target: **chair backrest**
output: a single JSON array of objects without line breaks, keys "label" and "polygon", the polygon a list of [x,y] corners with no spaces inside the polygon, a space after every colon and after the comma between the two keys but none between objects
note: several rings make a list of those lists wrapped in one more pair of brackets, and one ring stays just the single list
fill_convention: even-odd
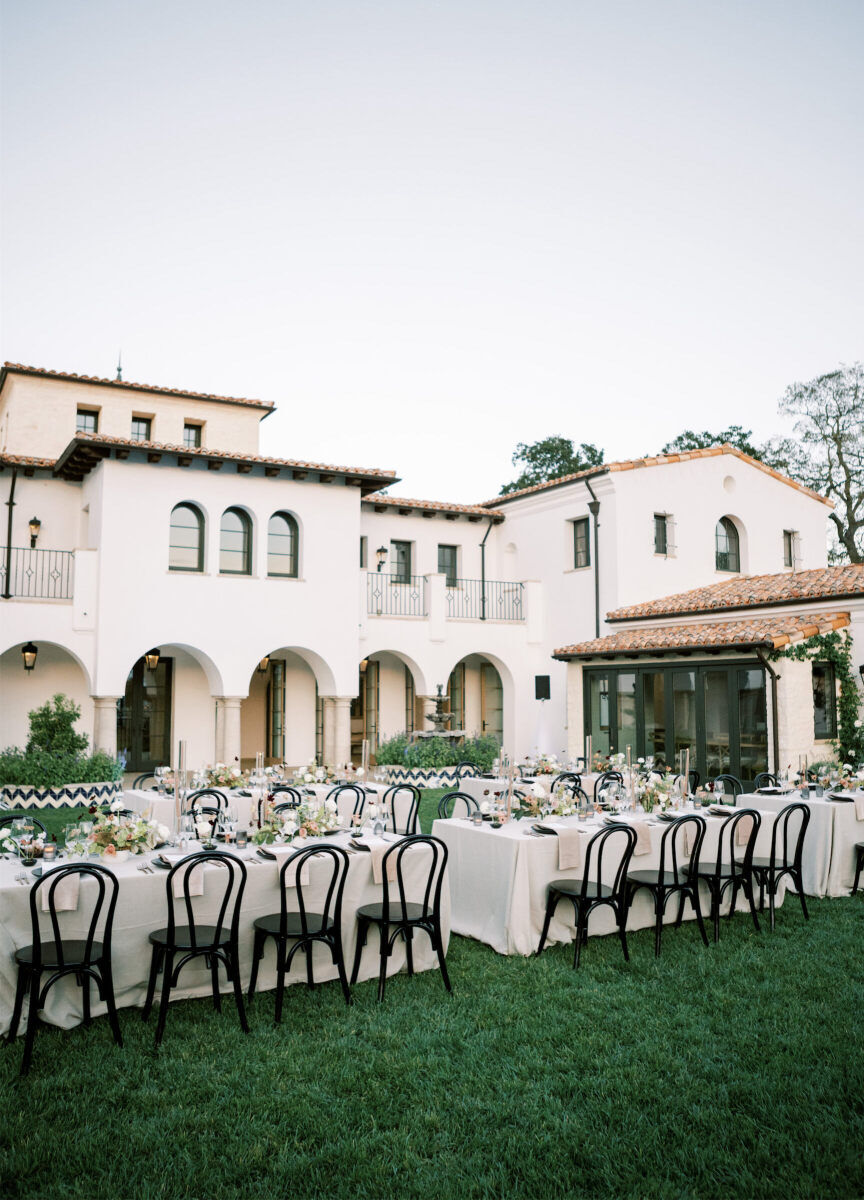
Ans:
[{"label": "chair backrest", "polygon": [[623,786],[623,773],[616,771],[610,770],[602,773],[595,782],[593,791],[594,799],[596,800],[600,790],[604,789],[611,781]]},{"label": "chair backrest", "polygon": [[455,771],[455,777],[457,781],[463,778],[474,777],[479,777],[480,773],[479,767],[475,764],[464,761],[457,764]]},{"label": "chair backrest", "polygon": [[270,795],[275,797],[277,795],[284,795],[288,798],[275,805],[273,811],[277,813],[292,809],[299,807],[303,800],[301,793],[297,788],[287,785],[276,785],[271,790]]},{"label": "chair backrest", "polygon": [[[719,877],[725,868],[735,869],[737,862],[742,862],[741,873],[736,870],[736,874],[749,872],[751,866],[756,841],[761,823],[761,814],[756,810],[745,808],[734,809],[732,814],[724,820],[720,830],[714,873]],[[746,833],[747,840],[744,844],[743,859],[740,854],[741,846],[738,841],[739,832]]]},{"label": "chair backrest", "polygon": [[[65,956],[58,914],[55,903],[56,889],[63,879],[75,875],[83,877],[93,878],[97,888],[95,900],[84,938],[76,937],[78,945],[82,939],[85,943],[84,956],[76,955],[78,961],[90,962],[100,923],[104,913],[101,934],[98,939],[101,943],[105,954],[109,954],[114,913],[119,889],[117,877],[107,868],[91,863],[76,863],[55,867],[44,873],[33,885],[30,891],[33,967],[41,967],[43,942],[40,927],[40,914],[42,907],[42,891],[47,888],[48,902],[48,913],[51,929],[51,939],[55,943],[58,969],[62,971],[66,969]],[[76,933],[80,935],[82,925],[81,918],[84,888],[79,890],[79,910],[74,914]]]},{"label": "chair backrest", "polygon": [[724,786],[724,791],[729,793],[730,787],[734,797],[743,793],[744,789],[743,784],[736,776],[726,773],[718,774],[714,779],[713,783],[721,782]]},{"label": "chair backrest", "polygon": [[326,798],[335,800],[337,803],[340,796],[346,793],[353,798],[353,816],[362,816],[365,807],[366,799],[366,794],[362,786],[354,784],[339,784],[330,790]]},{"label": "chair backrest", "polygon": [[388,788],[383,797],[383,803],[385,807],[389,804],[392,815],[393,832],[414,835],[418,832],[418,819],[420,796],[420,790],[413,785],[399,784]]},{"label": "chair backrest", "polygon": [[[446,794],[439,802],[438,811],[438,817],[443,820],[460,815],[469,816],[474,812],[479,810],[479,805],[474,798],[466,793],[457,791]],[[457,809],[460,805],[464,805],[465,813],[457,813]]]},{"label": "chair backrest", "polygon": [[[348,855],[344,849],[329,844],[297,850],[283,864],[280,871],[281,899],[280,906],[280,937],[287,936],[288,898],[296,893],[297,909],[289,911],[299,913],[303,938],[318,929],[310,930],[308,922],[307,901],[304,889],[312,887],[312,878],[305,886],[302,881],[303,870],[310,861],[316,877],[314,883],[317,894],[324,879],[324,872],[329,871],[323,905],[316,899],[314,913],[322,917],[322,930],[331,925],[340,926],[343,891],[349,864]],[[289,894],[289,881],[292,890]]]},{"label": "chair backrest", "polygon": [[[382,858],[383,900],[383,920],[408,921],[408,904],[421,904],[424,915],[430,907],[435,918],[440,918],[440,900],[443,880],[448,854],[447,846],[439,839],[424,834],[402,839],[389,847]],[[422,874],[418,870],[409,887],[406,883],[405,872],[408,866],[414,867],[420,855],[428,852],[428,869]],[[392,884],[389,879],[389,862],[394,856],[396,860],[396,879]],[[395,895],[391,896],[391,889],[395,891]],[[422,891],[422,900],[418,898]]]},{"label": "chair backrest", "polygon": [[37,818],[28,816],[24,817],[19,813],[0,818],[0,829],[9,826],[14,822],[20,820],[28,820],[33,824],[34,828],[39,830],[44,834],[48,833],[45,827]]},{"label": "chair backrest", "polygon": [[[604,883],[603,858],[608,849],[609,854],[620,852],[620,857],[611,886],[613,896],[619,896],[622,891],[627,872],[637,840],[636,830],[629,824],[622,823],[607,826],[592,837],[587,846],[582,874],[581,898],[602,899],[601,885]],[[592,858],[596,858],[596,870],[592,873]],[[609,843],[613,842],[620,843],[613,849]]]},{"label": "chair backrest", "polygon": [[141,789],[149,786],[148,781],[152,780],[156,783],[158,783],[157,777],[151,773],[143,773],[135,778],[132,785],[132,789]]},{"label": "chair backrest", "polygon": [[772,833],[770,861],[777,868],[784,870],[793,869],[800,872],[804,839],[811,815],[810,806],[801,802],[794,802],[785,806],[777,815]]},{"label": "chair backrest", "polygon": [[[176,926],[174,886],[175,877],[180,877],[182,883],[185,924],[189,930],[191,950],[195,951],[223,941],[222,931],[228,918],[232,939],[238,934],[240,906],[247,876],[246,868],[243,861],[231,854],[212,851],[200,851],[187,856],[174,865],[168,873],[166,884],[168,907],[168,942],[174,942]],[[224,888],[216,921],[209,919],[206,923],[207,928],[214,930],[213,937],[199,941],[190,887],[192,874],[196,867],[209,862],[222,866],[226,873],[223,877],[220,871],[219,883]]]},{"label": "chair backrest", "polygon": [[758,790],[763,787],[775,787],[779,786],[777,778],[775,774],[768,772],[762,772],[757,774],[753,782],[754,790]]},{"label": "chair backrest", "polygon": [[204,788],[191,793],[186,797],[186,807],[188,812],[194,813],[199,806],[201,801],[207,801],[208,808],[212,809],[214,805],[219,809],[227,807],[227,801],[225,795],[219,790],[212,788]]},{"label": "chair backrest", "polygon": [[553,791],[558,784],[567,786],[571,791],[573,787],[581,788],[582,782],[580,774],[573,772],[563,772],[554,777],[551,782],[550,787]]},{"label": "chair backrest", "polygon": [[585,804],[587,807],[592,805],[597,802],[591,799],[581,786],[576,786],[571,789],[571,794],[574,801]]},{"label": "chair backrest", "polygon": [[690,792],[695,792],[699,786],[701,778],[700,772],[695,768],[690,768],[688,773],[690,788]]},{"label": "chair backrest", "polygon": [[659,870],[661,881],[666,873],[672,874],[674,885],[695,882],[698,873],[700,852],[706,829],[706,819],[699,814],[688,813],[669,823],[662,835]]}]

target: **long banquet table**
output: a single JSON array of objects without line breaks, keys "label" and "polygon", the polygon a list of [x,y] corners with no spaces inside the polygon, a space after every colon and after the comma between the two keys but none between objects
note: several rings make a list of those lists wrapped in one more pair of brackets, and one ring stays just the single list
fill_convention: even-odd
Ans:
[{"label": "long banquet table", "polygon": [[[578,869],[558,870],[558,838],[531,835],[532,820],[510,821],[497,830],[485,822],[478,826],[463,818],[434,821],[432,832],[449,847],[452,931],[483,942],[502,954],[527,956],[536,952],[544,918],[548,884],[556,879],[580,877]],[[630,870],[658,869],[664,823],[648,818],[651,852],[633,857]],[[653,902],[648,892],[642,889],[635,897],[627,922],[628,931],[654,924]],[[548,943],[572,941],[575,934],[571,906],[562,902],[550,927]],[[706,814],[706,831],[701,858],[707,865],[716,859],[722,818]],[[546,819],[541,823],[579,827],[583,836],[582,861],[589,838],[604,826],[597,817],[579,823],[578,818]],[[608,934],[616,931],[612,910],[604,906],[591,915],[589,934]],[[768,854],[775,812],[763,812],[755,854]],[[707,889],[701,889],[703,916],[710,908]],[[667,921],[677,914],[677,899],[669,903]],[[781,905],[785,888],[781,882],[776,905]],[[685,910],[685,919],[694,919],[689,902]],[[738,908],[747,909],[746,899],[739,895]],[[603,866],[608,867],[614,876],[614,863],[610,861]]]},{"label": "long banquet table", "polygon": [[[127,807],[152,818],[172,829],[174,823],[175,803],[173,794],[168,793],[160,795],[158,791],[146,789],[128,789],[122,794]],[[247,790],[216,788],[225,798],[228,805],[236,810],[240,826],[251,829],[257,820],[257,802]],[[339,784],[321,784],[301,785],[297,790],[313,792],[317,799],[324,800]],[[344,793],[338,800],[340,816],[347,820],[353,810],[354,798],[353,793]],[[382,796],[388,786],[372,782],[363,785],[367,793],[367,801],[376,796]],[[277,792],[276,801],[280,798]]]},{"label": "long banquet table", "polygon": [[[120,885],[111,944],[117,1007],[143,1006],[150,961],[149,932],[167,924],[166,871],[155,868],[153,875],[137,870],[150,856],[133,856],[114,868]],[[14,950],[32,941],[29,906],[31,872],[27,872],[27,887],[14,879],[22,871],[18,861],[0,860],[0,1035],[8,1030],[14,1001],[16,977]],[[257,859],[257,866],[247,861],[247,879],[240,916],[241,979],[245,990],[250,976],[254,919],[279,911],[278,863],[260,858],[251,844],[246,854]],[[342,933],[344,953],[349,973],[355,951],[357,907],[380,899],[382,887],[374,882],[369,852],[351,852],[343,899]],[[67,978],[51,988],[42,1017],[47,1022],[67,1029],[82,1021],[81,989]],[[172,1000],[211,994],[210,975],[201,958],[183,968],[179,986],[172,991]],[[225,877],[219,866],[205,867],[204,895],[194,901],[196,915],[203,923],[214,918],[222,892],[217,877]],[[66,938],[82,937],[88,909],[83,890],[96,885],[86,879],[76,912],[60,914],[61,927]],[[376,977],[379,969],[378,938],[373,932],[362,954],[359,979]],[[414,966],[418,971],[437,967],[437,959],[425,934],[414,939]],[[315,982],[334,979],[338,976],[326,947],[314,946]],[[260,967],[258,990],[273,989],[276,981],[274,947],[270,940]],[[409,891],[422,875],[427,855],[418,851],[409,869],[405,855],[405,875]],[[304,888],[304,898],[311,908],[323,895],[324,883],[320,884],[312,867],[309,888]],[[441,905],[445,950],[449,939],[449,891],[445,877]],[[401,971],[405,964],[404,943],[398,938],[387,974]],[[303,955],[297,955],[288,979],[290,983],[306,980]],[[348,835],[340,834],[306,843],[348,846]],[[93,990],[93,1015],[106,1012]],[[232,990],[220,969],[221,991]]]}]

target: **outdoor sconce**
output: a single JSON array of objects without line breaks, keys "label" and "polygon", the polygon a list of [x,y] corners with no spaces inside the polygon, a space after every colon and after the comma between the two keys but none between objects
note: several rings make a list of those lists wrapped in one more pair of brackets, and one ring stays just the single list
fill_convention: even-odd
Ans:
[{"label": "outdoor sconce", "polygon": [[381,572],[388,556],[388,550],[386,546],[381,546],[376,550],[377,564],[377,568],[378,572]]},{"label": "outdoor sconce", "polygon": [[34,668],[38,652],[36,645],[31,642],[29,642],[22,647],[22,654],[24,662],[24,667],[25,671],[32,671]]},{"label": "outdoor sconce", "polygon": [[155,671],[160,660],[160,651],[157,647],[144,654],[144,657],[146,666],[149,671]]},{"label": "outdoor sconce", "polygon": [[864,664],[859,665],[859,673],[862,679],[862,682],[864,682]]},{"label": "outdoor sconce", "polygon": [[29,522],[30,544],[30,548],[35,548],[37,539],[41,528],[41,522],[39,518],[34,516]]},{"label": "outdoor sconce", "polygon": [[359,667],[360,673],[363,674],[367,671],[369,663],[368,658],[365,658],[360,662]]},{"label": "outdoor sconce", "polygon": [[266,673],[269,667],[270,660],[269,655],[265,655],[259,663],[256,670],[260,673]]}]

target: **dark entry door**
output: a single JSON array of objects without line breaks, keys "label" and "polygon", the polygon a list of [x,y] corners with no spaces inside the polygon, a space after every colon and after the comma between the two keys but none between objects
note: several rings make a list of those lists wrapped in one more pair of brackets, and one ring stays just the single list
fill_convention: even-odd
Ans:
[{"label": "dark entry door", "polygon": [[118,752],[125,750],[127,755],[126,769],[130,772],[152,771],[156,766],[170,764],[171,714],[171,687],[173,660],[161,657],[155,669],[149,671],[143,658],[135,663],[127,679],[125,695],[118,705],[117,724],[117,740]]}]

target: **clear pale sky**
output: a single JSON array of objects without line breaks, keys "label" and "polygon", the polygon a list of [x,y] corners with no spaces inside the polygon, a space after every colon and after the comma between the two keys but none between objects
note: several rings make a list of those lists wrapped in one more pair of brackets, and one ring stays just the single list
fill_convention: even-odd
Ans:
[{"label": "clear pale sky", "polygon": [[125,379],[275,401],[280,410],[261,427],[264,453],[398,470],[401,495],[468,501],[491,497],[512,474],[514,444],[557,433],[604,446],[608,459],[653,452],[685,427],[752,426],[758,439],[783,430],[775,406],[786,385],[862,357],[864,3],[833,0],[637,0],[439,0],[243,0],[147,0],[6,0],[2,5],[2,286],[1,357],[55,369],[112,376],[121,345]]}]

